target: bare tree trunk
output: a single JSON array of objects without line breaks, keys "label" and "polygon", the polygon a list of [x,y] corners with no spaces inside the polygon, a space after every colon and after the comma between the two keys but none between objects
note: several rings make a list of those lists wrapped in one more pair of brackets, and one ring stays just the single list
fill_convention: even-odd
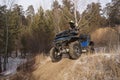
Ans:
[{"label": "bare tree trunk", "polygon": [[6,34],[6,38],[5,45],[5,49],[4,62],[3,66],[4,68],[4,72],[6,69],[7,60],[8,52],[8,27],[7,22],[8,24],[7,17],[7,11],[6,14],[6,32],[5,30]]},{"label": "bare tree trunk", "polygon": [[77,0],[74,0],[74,9],[75,7],[74,11],[75,23],[76,26],[78,26],[77,17]]},{"label": "bare tree trunk", "polygon": [[[5,19],[6,23],[6,32],[5,30],[6,34],[6,38],[5,45],[5,50],[4,61],[3,66],[5,72],[6,69],[6,65],[8,61],[8,29],[9,31],[8,26],[8,18],[9,14],[8,16],[7,12],[6,10],[6,15]],[[11,1],[7,0],[3,0],[3,1],[5,4],[5,6],[6,4],[11,11],[11,9],[12,7],[15,1],[16,0],[9,0]]]},{"label": "bare tree trunk", "polygon": [[2,71],[2,59],[0,54],[0,74]]},{"label": "bare tree trunk", "polygon": [[7,61],[7,55],[5,55],[4,58],[3,68],[3,72],[4,71],[8,70],[6,69]]}]

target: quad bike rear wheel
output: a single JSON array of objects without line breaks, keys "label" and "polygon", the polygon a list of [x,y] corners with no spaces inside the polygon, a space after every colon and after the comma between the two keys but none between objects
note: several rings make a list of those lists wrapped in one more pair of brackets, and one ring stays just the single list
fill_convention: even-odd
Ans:
[{"label": "quad bike rear wheel", "polygon": [[60,52],[54,47],[52,49],[51,47],[50,54],[50,55],[52,62],[57,62],[61,60],[62,59],[62,55],[58,53]]},{"label": "quad bike rear wheel", "polygon": [[94,47],[94,42],[92,41],[90,41],[89,47],[89,51],[90,53],[94,53],[95,52]]},{"label": "quad bike rear wheel", "polygon": [[76,42],[72,42],[69,46],[69,50],[70,48],[69,52],[70,58],[73,59],[77,59],[81,56],[82,52],[81,46],[80,45],[78,41],[74,41]]}]

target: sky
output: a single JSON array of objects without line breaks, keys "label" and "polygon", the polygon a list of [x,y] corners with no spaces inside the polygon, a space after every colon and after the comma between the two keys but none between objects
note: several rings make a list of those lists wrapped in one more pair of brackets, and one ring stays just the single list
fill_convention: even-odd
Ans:
[{"label": "sky", "polygon": [[[7,2],[11,1],[15,1],[15,3],[22,5],[24,10],[26,10],[29,5],[33,5],[33,6],[35,10],[36,13],[40,6],[42,6],[45,10],[50,9],[51,9],[52,2],[55,0],[0,0],[0,3],[1,5],[4,4],[4,1],[9,1]],[[77,10],[78,8],[81,13],[86,7],[88,3],[89,4],[93,2],[98,2],[99,1],[101,3],[102,7],[102,8],[106,6],[104,5],[112,0],[79,0],[80,1],[76,4],[78,5],[77,8]],[[57,0],[60,2],[61,2],[61,0]]]}]

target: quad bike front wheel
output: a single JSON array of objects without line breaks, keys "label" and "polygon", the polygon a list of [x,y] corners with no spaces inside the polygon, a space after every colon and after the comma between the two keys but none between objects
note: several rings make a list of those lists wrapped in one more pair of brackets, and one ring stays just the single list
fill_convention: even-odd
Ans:
[{"label": "quad bike front wheel", "polygon": [[72,42],[69,46],[69,50],[70,48],[69,52],[70,58],[73,59],[77,59],[81,56],[82,52],[81,46],[80,45],[78,41],[74,41],[76,42]]},{"label": "quad bike front wheel", "polygon": [[50,55],[52,62],[57,62],[61,60],[62,59],[62,55],[58,53],[60,52],[54,47],[52,49],[51,47],[50,54]]}]

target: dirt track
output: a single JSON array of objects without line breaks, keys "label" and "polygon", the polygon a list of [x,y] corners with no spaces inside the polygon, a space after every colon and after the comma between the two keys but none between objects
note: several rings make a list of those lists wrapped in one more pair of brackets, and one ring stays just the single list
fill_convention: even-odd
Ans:
[{"label": "dirt track", "polygon": [[[111,68],[116,68],[117,66],[118,72],[120,71],[120,67],[118,68],[119,67],[115,63],[120,64],[120,59],[118,58],[116,58],[116,60],[113,59],[118,56],[119,55],[116,54],[95,54],[93,55],[83,55],[77,60],[72,60],[65,58],[59,62],[56,63],[52,63],[50,59],[51,58],[47,58],[39,63],[39,67],[34,71],[33,72],[31,78],[31,80],[107,80],[113,79],[115,78],[113,76],[112,78],[112,73],[111,71],[111,75],[106,75],[106,71],[108,74],[109,70],[104,70],[108,67],[112,65],[111,64],[116,66],[112,66]],[[114,80],[116,80],[118,80],[120,79],[120,75],[119,73],[117,79]],[[111,61],[113,60],[114,60],[115,61]],[[114,74],[115,70],[113,73]],[[119,57],[120,57],[120,54],[119,56]],[[118,79],[118,77],[119,77],[119,79]],[[117,61],[119,62],[116,62]],[[108,66],[105,66],[106,65]],[[107,77],[109,78],[106,78]]]},{"label": "dirt track", "polygon": [[[48,57],[47,61],[44,62],[46,63],[43,63],[39,66],[37,70],[33,72],[33,76],[35,77],[35,80],[49,80],[47,79],[52,80],[58,80],[59,77],[59,79],[60,80],[62,80],[63,77],[62,76],[64,76],[64,74],[62,74],[63,72],[67,70],[71,70],[71,65],[73,65],[74,61],[68,59],[64,59],[61,61],[56,63],[52,63],[50,59]],[[60,78],[61,77],[61,79]]]}]

